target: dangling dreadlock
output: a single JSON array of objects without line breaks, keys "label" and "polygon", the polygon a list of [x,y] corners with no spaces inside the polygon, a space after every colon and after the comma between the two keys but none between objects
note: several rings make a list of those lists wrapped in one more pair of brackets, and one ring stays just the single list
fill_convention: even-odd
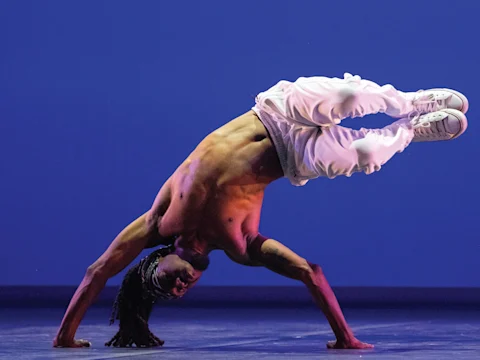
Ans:
[{"label": "dangling dreadlock", "polygon": [[169,298],[168,294],[160,293],[153,288],[151,284],[151,278],[156,269],[159,259],[168,255],[174,251],[174,245],[157,250],[141,260],[139,264],[130,269],[125,275],[113,306],[113,310],[110,320],[110,325],[112,325],[116,319],[120,321],[119,330],[113,338],[105,344],[106,346],[123,347],[130,347],[135,344],[138,347],[149,347],[162,346],[164,342],[153,334],[149,329],[148,322],[153,306],[158,297]]}]

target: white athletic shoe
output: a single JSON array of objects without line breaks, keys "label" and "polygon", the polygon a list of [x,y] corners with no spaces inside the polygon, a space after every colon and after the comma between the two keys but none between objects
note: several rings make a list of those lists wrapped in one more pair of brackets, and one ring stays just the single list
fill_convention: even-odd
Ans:
[{"label": "white athletic shoe", "polygon": [[414,127],[415,135],[413,142],[423,142],[432,141],[451,140],[460,136],[467,128],[468,124],[467,119],[463,112],[453,109],[446,109],[444,110],[438,111],[414,117],[411,121],[411,123]]},{"label": "white athletic shoe", "polygon": [[415,93],[412,93],[413,97],[413,104],[418,115],[430,113],[441,110],[448,109],[454,109],[460,111],[465,114],[467,113],[469,105],[468,100],[464,95],[457,91],[449,89],[431,89],[429,90],[420,90]]}]

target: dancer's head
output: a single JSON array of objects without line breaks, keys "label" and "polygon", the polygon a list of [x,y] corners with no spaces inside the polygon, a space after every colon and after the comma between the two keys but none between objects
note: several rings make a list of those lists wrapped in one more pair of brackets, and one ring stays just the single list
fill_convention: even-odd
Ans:
[{"label": "dancer's head", "polygon": [[111,325],[117,318],[120,322],[120,328],[116,335],[104,345],[119,347],[126,347],[134,344],[138,347],[162,346],[164,342],[149,331],[148,321],[153,305],[157,299],[173,299],[183,296],[199,279],[203,270],[208,266],[208,257],[190,257],[187,262],[173,252],[175,247],[171,246],[155,251],[143,259],[135,266],[130,269],[124,277],[122,284],[115,301],[111,321]]},{"label": "dancer's head", "polygon": [[195,269],[191,263],[181,258],[176,254],[170,254],[164,257],[159,258],[157,268],[152,280],[156,286],[154,290],[161,297],[160,291],[166,296],[164,297],[175,298],[182,297],[187,291],[189,289],[194,286],[199,279],[204,269],[200,270]]}]

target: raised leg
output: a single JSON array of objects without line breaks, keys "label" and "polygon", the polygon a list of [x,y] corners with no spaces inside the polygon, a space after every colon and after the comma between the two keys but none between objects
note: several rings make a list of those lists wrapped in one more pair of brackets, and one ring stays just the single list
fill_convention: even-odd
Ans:
[{"label": "raised leg", "polygon": [[416,133],[408,119],[401,119],[381,129],[367,129],[355,130],[339,126],[324,128],[318,133],[317,138],[306,145],[304,152],[303,162],[308,171],[317,176],[324,176],[332,178],[342,175],[350,177],[354,172],[363,172],[370,174],[381,169],[381,167],[397,153],[402,152],[412,141]]},{"label": "raised leg", "polygon": [[251,259],[262,264],[269,269],[284,276],[301,281],[306,285],[316,303],[323,312],[328,320],[337,339],[336,343],[329,343],[328,347],[332,348],[355,349],[362,349],[374,347],[356,339],[346,321],[336,297],[327,280],[320,266],[310,263],[277,241],[260,236],[258,236],[249,246],[248,254]]},{"label": "raised leg", "polygon": [[256,100],[258,108],[269,113],[276,113],[296,122],[306,125],[328,126],[338,124],[347,117],[362,117],[368,114],[384,113],[390,116],[399,118],[408,116],[415,108],[413,102],[414,94],[400,91],[391,85],[381,86],[371,81],[362,79],[358,76],[353,76],[346,73],[343,79],[322,77],[316,77],[300,78],[294,82],[282,81],[270,89],[258,95]]}]

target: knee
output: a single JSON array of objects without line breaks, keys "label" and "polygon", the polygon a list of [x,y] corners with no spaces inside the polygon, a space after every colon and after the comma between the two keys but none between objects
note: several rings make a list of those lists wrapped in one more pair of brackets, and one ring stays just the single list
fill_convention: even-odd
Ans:
[{"label": "knee", "polygon": [[337,97],[337,101],[340,106],[342,111],[351,115],[353,115],[352,111],[356,108],[358,96],[358,92],[357,89],[351,86],[344,86],[338,90]]},{"label": "knee", "polygon": [[339,89],[337,94],[339,102],[343,104],[348,103],[354,101],[357,97],[357,92],[355,88],[350,86],[343,86],[343,87]]},{"label": "knee", "polygon": [[377,142],[373,138],[366,136],[366,137],[352,141],[351,148],[355,153],[358,167],[368,173],[379,170],[381,166],[378,160],[378,153],[379,147]]},{"label": "knee", "polygon": [[344,86],[337,90],[334,109],[334,112],[338,113],[341,118],[351,117],[355,116],[357,112],[358,96],[358,91],[354,87],[348,86]]}]

